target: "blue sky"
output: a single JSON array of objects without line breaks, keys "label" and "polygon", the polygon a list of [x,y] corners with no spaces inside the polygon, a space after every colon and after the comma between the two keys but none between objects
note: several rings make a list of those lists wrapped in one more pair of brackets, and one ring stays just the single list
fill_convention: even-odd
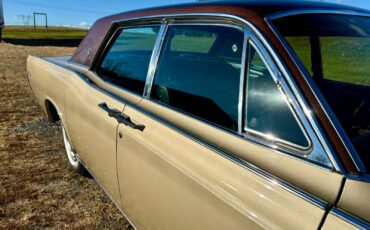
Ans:
[{"label": "blue sky", "polygon": [[[32,15],[35,12],[40,12],[48,14],[49,25],[64,26],[83,27],[87,28],[96,20],[104,16],[130,10],[156,6],[189,2],[193,0],[135,0],[131,1],[119,0],[55,0],[3,0],[4,13],[5,19],[5,24],[10,25],[22,25],[24,20],[27,21],[28,15]],[[370,0],[323,0],[327,2],[336,2],[359,7],[370,9]],[[37,22],[44,23],[42,17],[37,17]],[[33,23],[32,19],[28,22],[31,24]]]}]

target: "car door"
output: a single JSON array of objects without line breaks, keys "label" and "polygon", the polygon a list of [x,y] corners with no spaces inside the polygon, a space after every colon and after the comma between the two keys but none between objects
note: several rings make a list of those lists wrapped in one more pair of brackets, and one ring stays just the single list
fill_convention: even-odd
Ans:
[{"label": "car door", "polygon": [[125,104],[122,102],[113,98],[91,84],[87,83],[86,79],[84,79],[82,74],[80,79],[75,74],[67,86],[66,93],[66,103],[68,135],[76,152],[86,167],[106,191],[111,198],[116,202],[120,202],[119,190],[117,185],[116,170],[116,137],[117,121],[108,116],[106,111],[99,107],[99,103],[103,102],[115,109],[122,111]]},{"label": "car door", "polygon": [[269,55],[254,34],[237,26],[217,24],[169,24],[165,39],[156,48],[161,50],[155,73],[147,79],[148,88],[144,99],[137,104],[127,104],[123,112],[130,124],[120,124],[118,128],[117,151],[117,165],[119,184],[124,211],[138,229],[280,229],[309,229],[318,228],[325,214],[327,206],[335,202],[343,179],[336,169],[308,121],[304,116]]},{"label": "car door", "polygon": [[148,70],[149,62],[159,26],[138,29],[132,28],[126,30],[118,29],[113,36],[114,42],[109,45],[102,55],[102,60],[96,71],[85,71],[80,78],[77,77],[72,79],[68,89],[66,101],[67,107],[68,132],[74,148],[81,159],[97,181],[98,181],[120,208],[122,208],[120,198],[117,178],[116,159],[116,134],[118,123],[121,117],[120,115],[127,101],[128,102],[134,104],[141,100],[141,95],[143,92],[147,70]]}]

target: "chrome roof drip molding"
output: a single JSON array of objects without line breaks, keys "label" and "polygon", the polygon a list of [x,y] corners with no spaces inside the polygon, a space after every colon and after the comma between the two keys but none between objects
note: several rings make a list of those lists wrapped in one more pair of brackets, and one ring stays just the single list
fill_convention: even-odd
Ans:
[{"label": "chrome roof drip molding", "polygon": [[[274,20],[279,18],[291,16],[295,15],[310,14],[329,14],[346,15],[355,16],[370,17],[370,13],[361,12],[349,10],[339,10],[317,9],[304,9],[298,10],[284,11],[272,14],[265,17],[265,21],[277,37],[301,72],[314,94],[330,121],[336,132],[340,138],[350,156],[358,171],[363,174],[366,173],[366,169],[363,163],[357,153],[351,142],[336,118],[333,112],[327,103],[325,99],[317,87],[313,85],[313,83],[309,81],[310,77],[303,64],[295,53],[290,47],[288,43],[278,31],[272,22]],[[329,154],[336,158],[338,157],[333,153]],[[328,150],[332,148],[328,145]],[[309,110],[306,111],[309,113]],[[339,162],[339,159],[336,160]]]}]

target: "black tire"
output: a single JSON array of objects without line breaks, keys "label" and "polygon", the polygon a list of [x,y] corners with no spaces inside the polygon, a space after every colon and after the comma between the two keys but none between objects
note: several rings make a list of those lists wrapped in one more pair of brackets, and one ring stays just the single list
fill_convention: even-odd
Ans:
[{"label": "black tire", "polygon": [[76,154],[71,145],[67,135],[63,124],[62,123],[62,128],[64,143],[65,148],[69,164],[74,171],[83,176],[91,178],[91,176],[84,166],[80,161],[76,155]]}]

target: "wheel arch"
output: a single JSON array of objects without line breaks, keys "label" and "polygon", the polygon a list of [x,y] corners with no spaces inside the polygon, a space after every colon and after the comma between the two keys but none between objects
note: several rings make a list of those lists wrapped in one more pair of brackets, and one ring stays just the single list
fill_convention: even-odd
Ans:
[{"label": "wheel arch", "polygon": [[68,129],[66,126],[65,121],[65,117],[63,117],[61,111],[56,104],[56,103],[52,102],[54,101],[48,98],[45,98],[44,102],[44,106],[45,112],[50,123],[55,123],[59,121],[61,122],[62,126],[65,130],[67,136],[68,136],[71,145],[73,148],[73,144],[69,134]]},{"label": "wheel arch", "polygon": [[45,99],[45,108],[46,114],[48,118],[49,121],[54,123],[60,120],[61,120],[58,109],[57,108],[54,103],[50,100],[49,99]]}]

